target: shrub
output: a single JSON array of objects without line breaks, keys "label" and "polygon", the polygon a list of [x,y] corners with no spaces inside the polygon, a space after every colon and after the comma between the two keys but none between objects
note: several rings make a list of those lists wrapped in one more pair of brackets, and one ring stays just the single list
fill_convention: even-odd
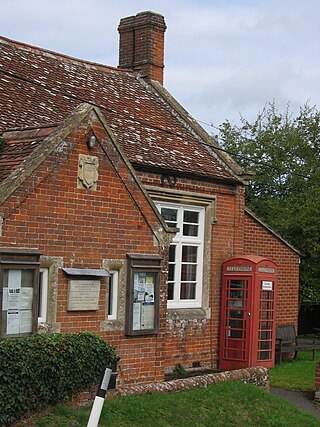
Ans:
[{"label": "shrub", "polygon": [[107,365],[113,365],[117,359],[112,347],[101,338],[89,332],[82,333],[48,334],[42,334],[16,339],[5,339],[0,342],[0,426],[6,425],[24,414],[49,404],[54,404],[84,389],[98,380],[103,373]]}]

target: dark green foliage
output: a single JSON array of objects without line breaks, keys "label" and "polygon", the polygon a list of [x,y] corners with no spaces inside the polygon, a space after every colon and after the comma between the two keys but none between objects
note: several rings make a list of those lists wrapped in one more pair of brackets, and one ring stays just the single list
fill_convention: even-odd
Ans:
[{"label": "dark green foliage", "polygon": [[186,372],[185,369],[181,363],[177,363],[175,366],[174,370],[172,371],[178,374],[182,374]]},{"label": "dark green foliage", "polygon": [[74,334],[38,334],[33,336],[16,339],[5,339],[0,342],[0,426],[8,425],[8,423],[28,412],[49,404],[54,404],[82,390],[99,379],[103,373],[106,366],[114,363],[116,359],[114,351],[107,343],[97,336],[88,332]]},{"label": "dark green foliage", "polygon": [[288,110],[283,114],[277,111],[273,103],[260,112],[253,124],[242,118],[241,126],[234,126],[227,121],[220,126],[219,138],[224,148],[231,152],[240,165],[255,172],[246,194],[246,203],[257,215],[294,246],[305,254],[301,266],[300,296],[302,301],[320,301],[320,184],[320,113],[316,108],[306,105],[300,109],[298,117],[292,117]]}]

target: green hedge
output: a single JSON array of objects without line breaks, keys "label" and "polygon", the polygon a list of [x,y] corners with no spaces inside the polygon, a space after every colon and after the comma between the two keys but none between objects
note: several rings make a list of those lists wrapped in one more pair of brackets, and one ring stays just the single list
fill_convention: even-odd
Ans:
[{"label": "green hedge", "polygon": [[107,365],[113,365],[116,361],[116,356],[112,347],[99,337],[89,332],[73,334],[38,334],[33,336],[16,339],[5,339],[0,342],[0,426],[5,426],[29,412],[49,404],[54,404],[84,389],[89,385],[100,379]]}]

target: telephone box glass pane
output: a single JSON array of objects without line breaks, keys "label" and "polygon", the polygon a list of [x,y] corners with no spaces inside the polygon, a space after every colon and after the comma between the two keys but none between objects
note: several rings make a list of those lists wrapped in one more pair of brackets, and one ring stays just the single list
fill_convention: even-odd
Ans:
[{"label": "telephone box glass pane", "polygon": [[227,314],[230,318],[238,318],[242,319],[243,317],[243,311],[241,310],[229,310]]}]

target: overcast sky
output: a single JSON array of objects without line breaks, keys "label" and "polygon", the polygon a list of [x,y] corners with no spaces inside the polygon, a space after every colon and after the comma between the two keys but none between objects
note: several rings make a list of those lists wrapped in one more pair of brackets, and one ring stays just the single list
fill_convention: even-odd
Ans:
[{"label": "overcast sky", "polygon": [[[320,0],[160,0],[156,1],[128,0],[0,0],[0,32],[3,36],[79,58],[114,66],[118,66],[118,35],[117,28],[120,18],[132,15],[145,10],[151,10],[163,14],[168,28],[165,37],[165,86],[178,101],[198,120],[217,126],[227,119],[234,123],[239,123],[240,114],[249,120],[253,120],[266,103],[274,101],[282,113],[289,101],[291,110],[295,115],[306,101],[320,109]],[[205,127],[214,133],[215,128]]]}]

